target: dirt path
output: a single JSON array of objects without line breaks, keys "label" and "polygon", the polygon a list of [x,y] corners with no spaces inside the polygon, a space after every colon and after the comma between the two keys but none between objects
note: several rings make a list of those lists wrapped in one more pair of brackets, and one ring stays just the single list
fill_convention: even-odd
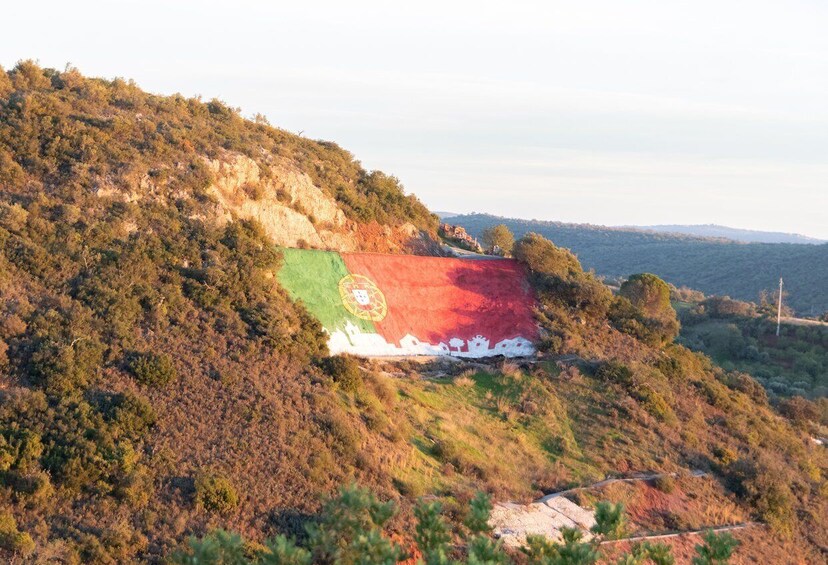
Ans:
[{"label": "dirt path", "polygon": [[781,322],[788,325],[807,326],[819,326],[828,327],[828,322],[819,321],[819,320],[806,319],[791,317],[782,317]]},{"label": "dirt path", "polygon": [[[640,474],[629,477],[621,478],[611,478],[588,485],[573,488],[546,495],[537,500],[536,502],[545,502],[551,499],[584,490],[598,488],[619,482],[632,482],[649,481],[665,477],[678,477],[679,473],[656,473],[652,474]],[[690,477],[699,478],[704,477],[709,474],[700,470],[695,470],[690,473]]]},{"label": "dirt path", "polygon": [[694,530],[662,534],[645,535],[623,538],[615,540],[606,540],[601,542],[601,545],[605,545],[626,542],[632,542],[673,538],[692,535],[699,535],[711,531],[716,533],[721,532],[739,530],[754,527],[761,527],[765,525],[757,522],[745,522],[745,523],[723,526],[712,527]]}]

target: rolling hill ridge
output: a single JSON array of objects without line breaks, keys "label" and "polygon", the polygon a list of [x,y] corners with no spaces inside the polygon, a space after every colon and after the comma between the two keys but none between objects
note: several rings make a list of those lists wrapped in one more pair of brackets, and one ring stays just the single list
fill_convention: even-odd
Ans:
[{"label": "rolling hill ridge", "polygon": [[519,237],[529,232],[535,232],[576,253],[585,266],[606,277],[623,278],[638,272],[653,272],[674,285],[698,289],[708,294],[727,295],[744,300],[757,301],[762,290],[772,292],[781,276],[785,279],[788,304],[802,315],[820,315],[828,309],[828,245],[751,243],[743,243],[670,233],[655,233],[627,228],[611,228],[592,225],[506,218],[482,214],[471,214],[444,218],[446,222],[463,226],[473,235],[480,236],[487,227],[501,223],[506,225]]}]

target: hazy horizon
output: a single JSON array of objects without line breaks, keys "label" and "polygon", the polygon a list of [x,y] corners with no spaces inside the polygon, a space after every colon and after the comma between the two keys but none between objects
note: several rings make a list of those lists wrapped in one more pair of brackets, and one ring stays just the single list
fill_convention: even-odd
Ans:
[{"label": "hazy horizon", "polygon": [[509,4],[423,2],[403,8],[380,2],[241,3],[130,1],[113,4],[85,0],[73,3],[39,2],[7,6],[8,29],[0,39],[0,64],[9,69],[18,59],[33,58],[45,66],[62,68],[69,62],[89,76],[132,78],[149,92],[220,98],[249,116],[264,113],[273,125],[317,139],[328,139],[353,152],[366,167],[394,174],[432,209],[609,225],[716,224],[745,229],[794,233],[828,240],[828,158],[823,151],[828,144],[828,35],[823,33],[828,7],[818,2],[699,2],[683,6],[660,2],[520,2]]}]

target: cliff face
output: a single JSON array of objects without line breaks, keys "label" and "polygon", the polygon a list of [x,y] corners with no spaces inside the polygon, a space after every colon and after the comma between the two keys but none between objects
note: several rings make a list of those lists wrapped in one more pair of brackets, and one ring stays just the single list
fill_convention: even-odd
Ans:
[{"label": "cliff face", "polygon": [[251,158],[238,154],[229,153],[218,159],[205,159],[216,180],[207,191],[216,198],[219,204],[219,222],[230,222],[234,217],[257,220],[276,244],[289,247],[309,246],[315,248],[352,249],[355,245],[353,238],[347,237],[348,223],[343,212],[337,207],[336,202],[315,186],[307,175],[296,170],[289,162],[281,161],[271,166],[269,178],[263,180],[259,167]]},{"label": "cliff face", "polygon": [[264,174],[257,163],[244,155],[229,152],[216,159],[204,159],[215,180],[207,190],[218,202],[217,221],[224,224],[236,218],[257,220],[275,244],[286,247],[296,247],[342,251],[358,251],[426,253],[437,249],[426,233],[422,234],[411,222],[393,227],[371,222],[363,224],[348,219],[335,200],[314,184],[311,178],[288,159],[278,158],[266,166],[270,169]]}]

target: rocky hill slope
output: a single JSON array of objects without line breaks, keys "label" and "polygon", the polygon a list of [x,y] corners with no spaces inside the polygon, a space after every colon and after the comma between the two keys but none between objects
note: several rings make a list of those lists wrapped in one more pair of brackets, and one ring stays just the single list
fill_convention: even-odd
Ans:
[{"label": "rocky hill slope", "polygon": [[826,453],[808,435],[819,430],[815,415],[783,420],[750,376],[725,370],[673,343],[676,314],[662,304],[615,296],[568,253],[537,236],[522,239],[516,254],[527,270],[538,299],[541,357],[521,364],[497,362],[435,365],[329,356],[320,324],[277,283],[282,257],[274,243],[367,250],[428,252],[435,218],[390,176],[363,171],[350,155],[331,144],[306,140],[243,118],[220,102],[148,95],[128,82],[84,78],[74,70],[59,72],[24,63],[0,75],[0,562],[160,563],[188,538],[220,527],[237,531],[254,542],[277,533],[300,535],[315,519],[324,496],[353,481],[400,505],[387,534],[411,541],[412,503],[424,495],[442,500],[455,525],[475,490],[486,490],[497,500],[527,501],[548,492],[595,482],[614,474],[702,469],[711,475],[705,484],[680,482],[668,497],[646,490],[608,492],[607,496],[629,501],[637,528],[652,531],[718,525],[754,518],[769,524],[765,535],[746,534],[744,555],[818,563],[826,536]]}]

